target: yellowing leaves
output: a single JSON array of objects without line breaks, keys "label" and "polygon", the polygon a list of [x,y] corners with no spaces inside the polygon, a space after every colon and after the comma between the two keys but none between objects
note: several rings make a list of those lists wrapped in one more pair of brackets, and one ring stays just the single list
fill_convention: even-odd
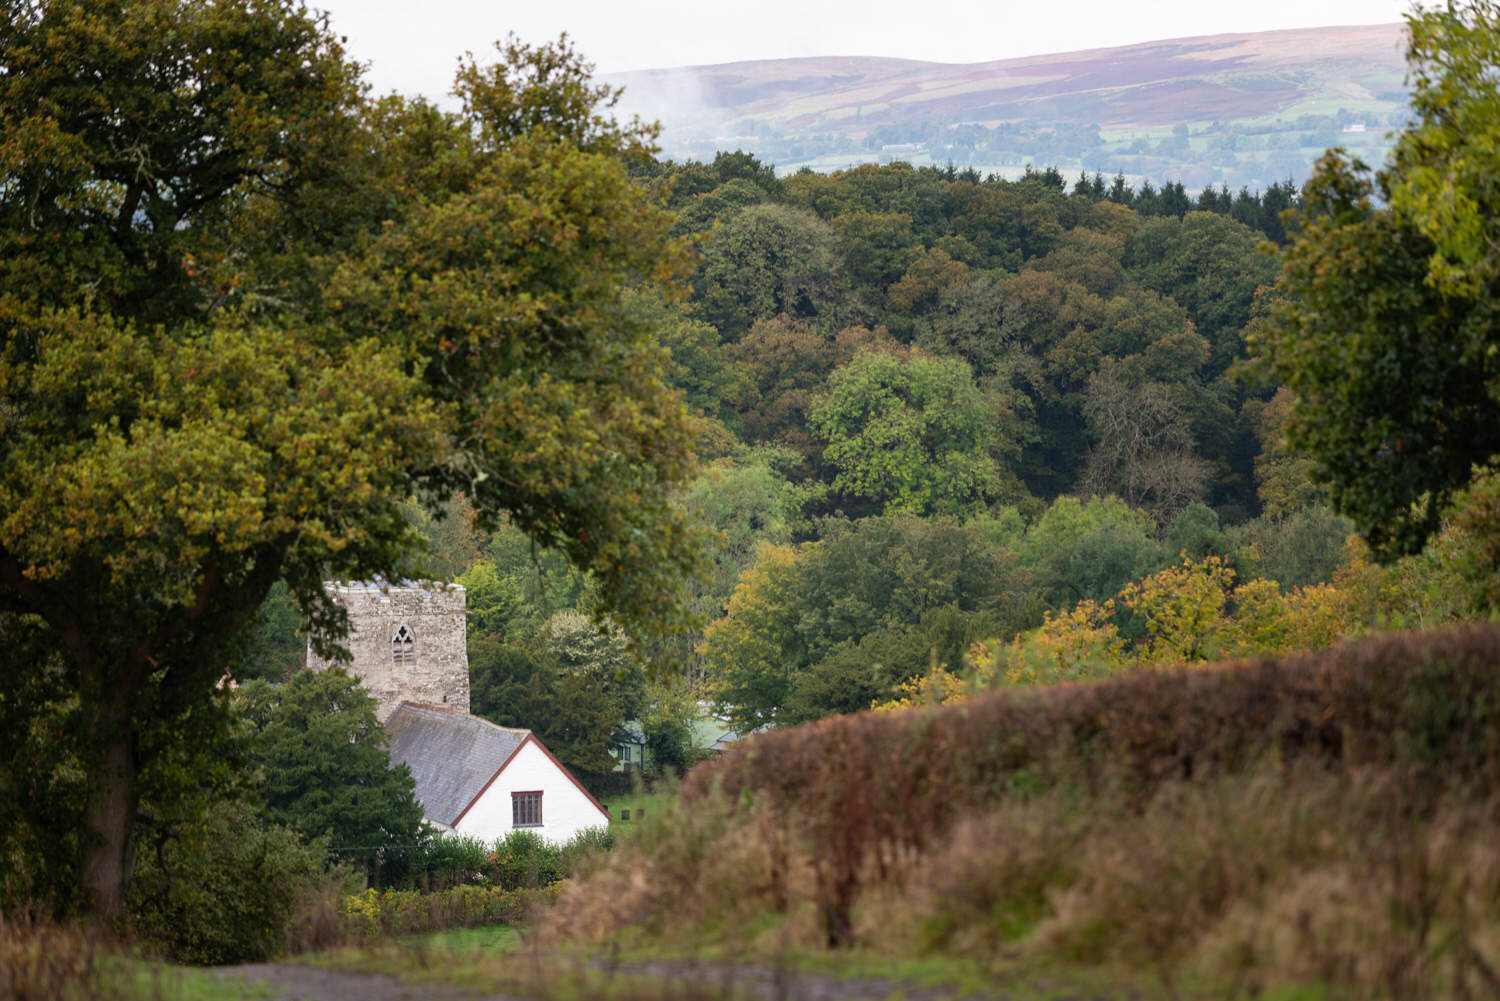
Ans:
[{"label": "yellowing leaves", "polygon": [[1124,604],[1145,619],[1147,640],[1136,645],[1139,662],[1166,665],[1205,659],[1218,651],[1218,632],[1222,627],[1226,593],[1235,575],[1221,557],[1209,556],[1199,563],[1185,558],[1181,565],[1163,570],[1125,588],[1120,597]]},{"label": "yellowing leaves", "polygon": [[[1043,624],[1008,641],[990,640],[973,644],[961,672],[936,671],[905,681],[896,698],[875,706],[884,710],[961,699],[975,691],[996,686],[1069,683],[1104,677],[1127,670],[1167,667],[1223,659],[1322,649],[1362,632],[1369,625],[1357,578],[1346,574],[1340,581],[1284,590],[1274,581],[1257,579],[1235,586],[1233,571],[1221,557],[1211,556],[1201,560],[1188,559],[1130,584],[1113,601],[1080,601],[1070,610],[1045,613]],[[1127,641],[1117,622],[1125,609],[1139,617],[1140,634]]]},{"label": "yellowing leaves", "polygon": [[[117,584],[143,587],[156,580],[163,597],[181,598],[207,553],[244,553],[296,534],[299,547],[319,546],[332,553],[366,537],[357,512],[403,482],[412,459],[440,446],[432,408],[419,398],[392,353],[365,346],[333,358],[298,344],[291,332],[243,325],[230,318],[193,336],[172,340],[89,314],[66,312],[41,316],[33,330],[39,361],[26,373],[40,403],[13,452],[2,496],[9,502],[0,525],[0,544],[44,577],[60,577],[82,561],[100,561]],[[292,529],[312,509],[349,522],[337,533]],[[69,426],[85,430],[61,448],[42,432]]]}]

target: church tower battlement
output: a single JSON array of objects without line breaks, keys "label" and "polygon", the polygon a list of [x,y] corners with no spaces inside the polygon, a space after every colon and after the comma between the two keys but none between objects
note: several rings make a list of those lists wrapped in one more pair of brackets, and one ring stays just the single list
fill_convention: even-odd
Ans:
[{"label": "church tower battlement", "polygon": [[[335,602],[347,609],[350,631],[345,643],[354,660],[344,666],[377,702],[377,718],[384,722],[404,700],[466,713],[470,711],[469,673],[466,651],[466,591],[461,585],[411,581],[403,584],[325,582],[325,588]],[[309,647],[308,666],[320,670],[336,666],[336,662],[319,658]]]}]

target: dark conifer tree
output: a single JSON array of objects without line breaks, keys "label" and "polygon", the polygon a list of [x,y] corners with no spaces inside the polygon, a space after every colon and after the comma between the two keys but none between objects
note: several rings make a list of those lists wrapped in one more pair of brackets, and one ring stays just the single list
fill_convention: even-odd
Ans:
[{"label": "dark conifer tree", "polygon": [[1150,180],[1146,178],[1134,197],[1133,206],[1138,213],[1143,216],[1154,216],[1162,214],[1162,209],[1160,196]]},{"label": "dark conifer tree", "polygon": [[1180,219],[1192,208],[1192,204],[1181,181],[1177,180],[1167,183],[1163,188],[1161,194],[1161,208],[1159,214],[1173,216]]}]

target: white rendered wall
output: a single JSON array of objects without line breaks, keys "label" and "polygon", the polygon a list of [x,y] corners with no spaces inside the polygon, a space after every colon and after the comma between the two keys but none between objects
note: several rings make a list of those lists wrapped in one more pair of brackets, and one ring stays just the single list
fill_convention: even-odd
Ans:
[{"label": "white rendered wall", "polygon": [[512,792],[542,790],[542,824],[521,828],[533,831],[551,843],[562,844],[586,828],[606,826],[609,818],[531,738],[514,755],[499,776],[453,827],[454,833],[490,842],[505,836],[513,829]]}]

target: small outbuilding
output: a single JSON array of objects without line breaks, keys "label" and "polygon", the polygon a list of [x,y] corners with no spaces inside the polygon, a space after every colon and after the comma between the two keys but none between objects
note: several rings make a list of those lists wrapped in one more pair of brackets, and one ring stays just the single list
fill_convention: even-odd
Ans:
[{"label": "small outbuilding", "polygon": [[410,768],[416,783],[415,793],[429,822],[439,829],[490,842],[518,829],[531,830],[553,844],[565,843],[584,829],[608,825],[609,814],[529,730],[503,727],[472,715],[443,708],[402,701],[385,723],[392,764],[404,763]]}]

